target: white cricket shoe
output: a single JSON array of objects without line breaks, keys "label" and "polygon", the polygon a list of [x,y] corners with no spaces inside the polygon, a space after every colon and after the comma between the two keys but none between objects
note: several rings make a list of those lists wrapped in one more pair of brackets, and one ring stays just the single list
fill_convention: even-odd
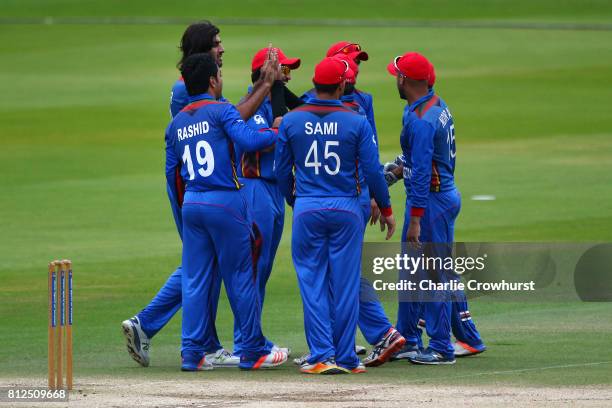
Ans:
[{"label": "white cricket shoe", "polygon": [[271,351],[272,352],[279,352],[277,351],[284,352],[289,357],[291,354],[291,348],[287,347],[280,347],[275,344],[273,344]]},{"label": "white cricket shoe", "polygon": [[216,368],[237,368],[240,362],[240,357],[236,356],[230,352],[222,348],[213,353],[210,353],[205,356],[206,360],[212,364]]},{"label": "white cricket shoe", "polygon": [[148,367],[150,361],[149,356],[150,340],[142,329],[139,319],[135,316],[122,322],[122,329],[126,342],[128,352],[133,359],[136,362],[143,367]]},{"label": "white cricket shoe", "polygon": [[298,366],[302,366],[303,364],[307,362],[307,361],[310,357],[310,353],[307,353],[299,357],[293,359],[293,363]]}]

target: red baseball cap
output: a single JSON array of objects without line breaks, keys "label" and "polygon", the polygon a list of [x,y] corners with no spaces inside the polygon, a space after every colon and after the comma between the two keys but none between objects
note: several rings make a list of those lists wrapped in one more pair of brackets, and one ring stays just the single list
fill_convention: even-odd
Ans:
[{"label": "red baseball cap", "polygon": [[356,74],[360,73],[359,72],[359,65],[357,65],[357,64],[354,59],[353,59],[349,56],[345,54],[338,54],[333,56],[333,58],[335,58],[346,61],[349,65],[349,68]]},{"label": "red baseball cap", "polygon": [[[284,54],[280,48],[271,48],[272,51],[276,51],[280,64],[287,66],[291,69],[296,69],[300,66],[301,60],[298,58],[289,58]],[[267,58],[268,54],[269,48],[266,47],[258,51],[255,55],[252,60],[252,71],[255,71],[263,66]]]},{"label": "red baseball cap", "polygon": [[347,83],[354,84],[356,83],[356,76],[355,71],[349,68],[346,73],[345,78]]},{"label": "red baseball cap", "polygon": [[338,54],[333,57],[347,62],[349,66],[349,70],[347,72],[346,79],[348,83],[355,84],[357,76],[359,72],[359,67],[353,58],[352,58],[346,54]]},{"label": "red baseball cap", "polygon": [[341,83],[345,79],[350,68],[347,62],[337,58],[326,57],[316,65],[313,80],[316,84],[327,85],[333,85]]},{"label": "red baseball cap", "polygon": [[357,43],[351,43],[346,41],[342,41],[332,45],[328,50],[326,56],[329,57],[336,55],[343,54],[349,56],[351,59],[356,60],[367,61],[369,58],[368,54],[364,51],[362,51],[361,46]]},{"label": "red baseball cap", "polygon": [[387,67],[388,72],[395,77],[399,74],[414,80],[425,80],[430,81],[432,66],[428,59],[419,53],[413,52],[408,52],[401,56],[395,57],[391,63]]},{"label": "red baseball cap", "polygon": [[433,87],[435,83],[436,79],[436,75],[434,66],[430,62],[430,69],[431,67],[430,73],[430,77],[428,81],[428,85],[429,87]]}]

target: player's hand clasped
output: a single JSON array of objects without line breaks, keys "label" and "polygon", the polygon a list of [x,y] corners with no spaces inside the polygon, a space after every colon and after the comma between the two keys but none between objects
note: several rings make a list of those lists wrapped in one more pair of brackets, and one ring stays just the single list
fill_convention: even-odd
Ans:
[{"label": "player's hand clasped", "polygon": [[392,162],[388,162],[384,164],[383,170],[386,182],[389,187],[394,184],[398,181],[403,178],[403,169],[404,169],[402,157],[401,155],[396,157],[396,159]]}]

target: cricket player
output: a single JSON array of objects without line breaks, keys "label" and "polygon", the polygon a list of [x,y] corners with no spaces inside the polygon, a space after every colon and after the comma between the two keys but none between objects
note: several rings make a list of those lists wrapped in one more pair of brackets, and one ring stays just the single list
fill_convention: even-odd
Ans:
[{"label": "cricket player", "polygon": [[[126,339],[128,354],[143,367],[148,366],[150,361],[149,353],[150,341],[171,319],[181,306],[181,291],[182,269],[180,265],[148,305],[135,316],[122,322],[122,329]],[[188,26],[183,35],[180,43],[181,59],[178,64],[179,68],[190,55],[203,52],[208,53],[214,58],[218,66],[222,66],[224,50],[219,33],[219,28],[206,20]],[[269,92],[275,79],[280,75],[273,52],[262,68],[260,80],[255,83],[253,91],[236,106],[244,120],[252,116],[263,99]],[[212,323],[205,348],[208,354],[208,361],[217,367],[238,367],[239,357],[224,349],[219,341],[215,325]],[[180,173],[181,164],[178,162],[175,172],[176,176],[174,181],[167,184],[167,191],[177,229],[182,240],[182,219],[181,208],[184,197],[184,187]],[[171,97],[170,110],[173,117],[188,103],[188,93],[182,76],[174,84]],[[221,285],[221,279],[217,276],[209,294],[211,321],[215,321]],[[227,101],[221,96],[220,101]]]},{"label": "cricket player", "polygon": [[[235,150],[238,163],[237,172],[240,183],[244,186],[243,190],[254,221],[261,235],[262,243],[257,263],[256,278],[262,308],[265,297],[265,289],[272,270],[273,262],[281,239],[284,223],[285,209],[284,199],[278,188],[273,170],[274,164],[274,152],[271,148],[259,151],[246,151],[237,143]],[[271,53],[275,53],[281,66],[282,74],[279,86],[283,105],[284,101],[283,88],[291,78],[290,71],[299,68],[301,62],[300,58],[288,58],[281,49],[268,47],[260,50],[253,56],[251,68],[251,78],[253,83],[257,83],[262,74],[262,68]],[[253,116],[247,121],[247,125],[257,131],[271,128],[275,119],[272,91],[264,99]],[[239,356],[241,352],[241,335],[238,325],[235,325],[234,337],[235,341],[233,354]],[[284,111],[275,115],[286,113],[287,109],[283,106]],[[248,93],[253,92],[253,87],[249,87]]]},{"label": "cricket player", "polygon": [[366,371],[355,353],[355,341],[359,304],[360,259],[364,225],[367,221],[360,204],[359,169],[363,172],[370,188],[381,209],[381,230],[388,226],[387,240],[393,233],[395,226],[388,192],[379,162],[376,139],[366,118],[343,105],[339,98],[344,92],[349,64],[336,58],[325,58],[316,66],[313,80],[316,96],[286,115],[281,126],[275,153],[277,183],[289,204],[294,207],[293,222],[292,255],[298,278],[304,311],[304,324],[311,355],[299,368],[303,373],[316,374],[361,373]]},{"label": "cricket player", "polygon": [[[475,355],[486,351],[486,347],[483,342],[479,333],[472,319],[467,303],[467,299],[464,291],[458,290],[451,293],[452,298],[451,329],[456,340],[453,345],[455,357],[465,357]],[[419,315],[420,317],[417,329],[417,344],[409,343],[400,351],[393,356],[391,360],[404,359],[408,359],[415,356],[422,347],[422,332],[421,327],[425,327],[425,322],[423,314],[423,308],[421,304]],[[393,184],[403,177],[403,172],[405,159],[403,155],[399,155],[394,162],[385,163],[385,177],[389,186]],[[435,68],[431,63],[428,85],[430,91],[433,91],[436,79]],[[400,315],[406,316],[411,314],[412,310],[402,310],[407,304],[404,303],[400,305]],[[438,96],[440,107],[447,108],[447,106],[443,99]],[[408,104],[406,109],[409,109]]]},{"label": "cricket player", "polygon": [[[364,360],[364,366],[371,367],[382,365],[404,346],[405,340],[402,336],[391,324],[370,282],[362,277],[360,281],[360,297],[358,325],[365,338],[373,347],[371,352]],[[378,144],[371,95],[355,88],[359,69],[358,62],[369,59],[368,54],[363,51],[358,43],[341,42],[331,46],[326,56],[336,58],[346,61],[349,65],[345,89],[341,99],[345,106],[365,116],[373,131],[376,144]],[[370,195],[368,186],[363,177],[363,172],[360,171],[360,186],[362,193],[359,197],[365,220],[363,231],[364,235],[368,219],[371,225],[375,224],[379,217],[380,213],[375,201]],[[304,94],[302,99],[307,100],[316,96],[315,90],[313,89]],[[297,364],[302,363],[310,356],[306,355],[293,361]]]},{"label": "cricket player", "polygon": [[[344,41],[340,41],[329,47],[326,55],[327,57],[342,56],[352,60],[358,65],[360,65],[362,61],[367,61],[369,57],[368,53],[362,50],[361,44]],[[356,103],[360,105],[363,109],[370,125],[375,135],[377,135],[377,131],[374,118],[373,99],[372,95],[362,90],[355,88],[355,85],[349,85],[347,93],[352,95]]]},{"label": "cricket player", "polygon": [[[460,195],[454,184],[454,175],[456,152],[453,118],[447,106],[442,106],[439,98],[429,86],[432,64],[422,55],[411,51],[394,59],[386,68],[395,78],[400,97],[407,100],[408,104],[403,116],[403,128],[400,138],[404,160],[404,181],[407,195],[406,204],[406,214],[403,231],[402,242],[408,242],[414,245],[421,242],[436,243],[433,248],[450,248],[454,238],[454,223],[460,209]],[[435,291],[425,302],[401,302],[398,314],[398,328],[411,346],[417,346],[419,339],[418,321],[422,312],[425,318],[425,327],[430,339],[428,348],[410,357],[411,363],[428,365],[455,364],[454,350],[451,340],[451,323],[452,304],[450,291]],[[452,270],[434,268],[426,271],[429,279],[442,283],[458,279]],[[434,255],[440,254],[434,249]]]},{"label": "cricket player", "polygon": [[182,210],[183,219],[182,294],[183,317],[181,354],[183,371],[196,371],[213,368],[206,364],[207,325],[211,325],[208,299],[217,269],[224,282],[235,320],[239,322],[242,339],[240,369],[255,369],[280,365],[288,358],[286,352],[272,351],[261,331],[261,310],[255,285],[251,241],[253,237],[251,215],[235,171],[234,144],[238,144],[246,151],[256,151],[270,146],[276,142],[275,132],[268,130],[256,132],[248,127],[235,107],[226,102],[218,101],[222,94],[222,76],[214,58],[207,53],[192,54],[182,63],[181,70],[189,96],[189,104],[174,117],[166,132],[166,176],[169,183],[174,181],[177,162],[182,162],[181,175],[186,187]]},{"label": "cricket player", "polygon": [[[238,173],[239,179],[244,186],[244,191],[253,214],[254,220],[259,228],[263,238],[263,245],[257,269],[257,275],[260,297],[263,303],[265,296],[265,287],[270,275],[274,258],[281,238],[284,222],[284,201],[276,182],[276,178],[273,172],[274,162],[274,150],[268,150],[249,152],[245,152],[240,146],[236,146],[236,155],[239,160]],[[255,130],[260,130],[270,128],[275,119],[272,109],[271,95],[267,95],[255,113],[246,123]],[[300,58],[287,58],[281,49],[276,48],[271,51],[276,52],[282,71],[282,82],[286,84],[291,78],[291,71],[299,68],[301,62]],[[270,48],[263,48],[256,53],[252,61],[252,76],[253,82],[257,81],[261,75],[261,69],[267,58]],[[252,92],[253,88],[249,87],[248,93]]]}]

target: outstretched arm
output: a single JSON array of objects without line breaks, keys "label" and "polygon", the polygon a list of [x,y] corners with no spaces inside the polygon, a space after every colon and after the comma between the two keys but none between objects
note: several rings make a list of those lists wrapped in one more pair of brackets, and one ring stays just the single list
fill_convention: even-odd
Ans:
[{"label": "outstretched arm", "polygon": [[248,152],[260,150],[272,145],[276,142],[276,131],[272,130],[267,130],[255,131],[249,127],[241,117],[236,108],[229,104],[223,112],[223,116],[221,119],[224,129],[233,142],[237,143],[244,151]]}]

